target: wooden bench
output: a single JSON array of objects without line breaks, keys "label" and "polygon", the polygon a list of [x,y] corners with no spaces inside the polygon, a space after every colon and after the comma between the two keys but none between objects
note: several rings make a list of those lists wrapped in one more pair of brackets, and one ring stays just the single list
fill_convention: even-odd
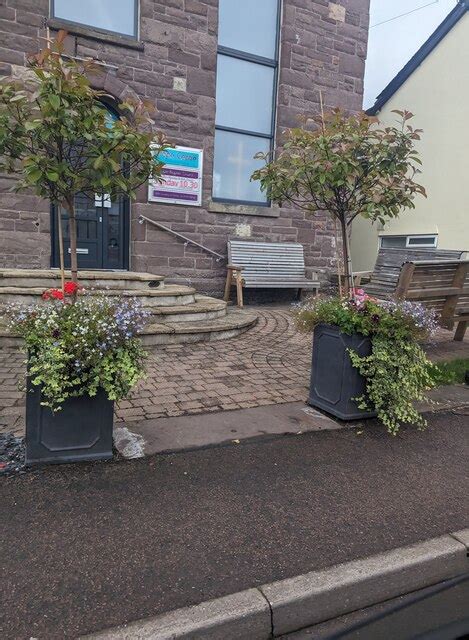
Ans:
[{"label": "wooden bench", "polygon": [[441,326],[452,330],[457,322],[454,340],[463,341],[469,320],[469,260],[446,260],[444,261],[422,261],[406,262],[401,268],[399,278],[394,294],[394,299],[403,299],[421,303],[437,312]]},{"label": "wooden bench", "polygon": [[320,285],[316,279],[309,280],[306,276],[303,245],[296,243],[267,243],[251,241],[237,241],[233,240],[228,242],[228,268],[224,300],[229,302],[231,286],[236,286],[238,306],[243,307],[243,287],[250,288],[269,288],[273,289],[286,288],[297,289],[299,298],[303,289],[313,290],[316,294]]},{"label": "wooden bench", "polygon": [[[391,299],[394,295],[401,272],[402,265],[407,262],[431,260],[432,261],[461,260],[467,252],[456,250],[424,249],[394,249],[380,249],[373,272],[362,272],[354,273],[354,277],[355,286],[361,286],[367,294],[382,299]],[[370,278],[369,283],[365,284],[362,282],[366,278]]]}]

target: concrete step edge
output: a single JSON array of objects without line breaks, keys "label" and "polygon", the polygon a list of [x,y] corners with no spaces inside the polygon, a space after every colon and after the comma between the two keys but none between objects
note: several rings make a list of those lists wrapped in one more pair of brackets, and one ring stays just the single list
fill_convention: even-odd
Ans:
[{"label": "concrete step edge", "polygon": [[[108,271],[80,270],[78,274],[80,280],[115,280],[124,281],[128,280],[144,282],[163,281],[165,276],[153,274],[145,272],[121,271]],[[32,278],[56,280],[60,280],[60,271],[52,269],[0,269],[0,278]],[[71,279],[71,272],[66,270],[65,275],[66,279]]]},{"label": "concrete step edge", "polygon": [[252,640],[265,640],[298,630],[450,579],[469,572],[469,529],[378,554],[240,592],[193,606],[175,610],[115,628],[84,636],[80,640],[134,640],[148,638],[155,640],[238,640],[243,637]]},{"label": "concrete step edge", "polygon": [[196,295],[196,302],[184,305],[177,305],[166,307],[158,307],[151,310],[153,316],[169,316],[182,314],[203,313],[208,313],[216,311],[222,311],[226,309],[227,303],[223,301],[214,299],[200,300]]},{"label": "concrete step edge", "polygon": [[[169,297],[189,295],[195,295],[196,291],[195,288],[178,285],[165,285],[160,288],[136,289],[115,289],[109,288],[96,290],[106,295],[113,296],[140,297]],[[0,300],[3,295],[32,296],[36,296],[40,297],[44,291],[44,287],[0,287]]]},{"label": "concrete step edge", "polygon": [[143,335],[152,333],[153,331],[157,333],[203,333],[221,331],[225,331],[250,326],[256,322],[258,318],[257,314],[251,313],[229,311],[227,314],[222,317],[211,320],[198,320],[183,322],[173,322],[169,319],[147,324],[142,333]]}]

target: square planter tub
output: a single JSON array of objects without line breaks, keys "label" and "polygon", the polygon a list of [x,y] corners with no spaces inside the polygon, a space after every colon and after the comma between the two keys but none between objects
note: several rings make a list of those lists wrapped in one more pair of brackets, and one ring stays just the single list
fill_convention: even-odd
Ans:
[{"label": "square planter tub", "polygon": [[359,409],[354,399],[363,395],[366,390],[365,380],[351,362],[348,349],[353,350],[363,357],[371,354],[372,345],[370,338],[359,334],[348,335],[341,332],[338,327],[326,324],[320,324],[315,327],[313,335],[313,347],[310,389],[308,404],[318,408],[342,420],[349,420],[376,417],[376,413]]},{"label": "square planter tub", "polygon": [[85,396],[69,398],[63,404],[61,410],[54,413],[50,408],[41,405],[41,387],[32,385],[28,378],[26,402],[26,465],[33,465],[47,463],[60,463],[111,459],[113,455],[113,424],[114,402],[109,400],[101,388],[95,397]]}]

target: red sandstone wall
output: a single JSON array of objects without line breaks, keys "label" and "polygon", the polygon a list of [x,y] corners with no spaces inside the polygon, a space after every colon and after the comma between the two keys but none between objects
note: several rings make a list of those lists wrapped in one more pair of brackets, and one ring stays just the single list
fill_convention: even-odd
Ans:
[{"label": "red sandstone wall", "polygon": [[[307,266],[327,270],[334,263],[335,249],[331,225],[324,217],[306,218],[302,212],[292,209],[238,208],[211,203],[215,100],[218,0],[141,0],[141,46],[133,47],[117,37],[106,39],[85,34],[69,36],[68,49],[77,55],[97,57],[107,63],[107,89],[120,92],[124,83],[139,95],[153,101],[158,110],[157,122],[175,144],[204,148],[205,156],[203,209],[146,203],[146,189],[142,188],[131,210],[131,269],[167,274],[180,282],[191,283],[208,292],[221,291],[224,268],[199,249],[188,247],[167,233],[137,222],[140,213],[163,223],[218,252],[226,254],[226,238],[235,236],[237,223],[249,224],[252,237],[274,241],[297,241],[304,244]],[[361,109],[368,23],[369,0],[284,0],[278,100],[278,137],[285,127],[294,126],[298,115],[318,111],[320,90],[327,106],[340,106],[353,110]],[[12,181],[0,176],[0,267],[48,267],[50,263],[50,215],[48,203],[31,196],[4,193]],[[0,75],[20,75],[27,54],[43,45],[49,0],[0,0]],[[186,91],[173,90],[174,77],[186,80]]]}]

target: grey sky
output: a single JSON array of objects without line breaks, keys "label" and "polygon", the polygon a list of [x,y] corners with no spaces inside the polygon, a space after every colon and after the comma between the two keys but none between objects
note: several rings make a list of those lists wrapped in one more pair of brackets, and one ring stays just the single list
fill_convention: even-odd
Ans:
[{"label": "grey sky", "polygon": [[[456,4],[458,0],[439,0],[431,4],[432,0],[371,0],[370,9],[370,22],[369,45],[365,76],[365,88],[364,107],[368,108],[373,104],[377,96],[420,47]],[[406,13],[425,5],[430,5],[410,14],[380,25],[377,24]]]}]

